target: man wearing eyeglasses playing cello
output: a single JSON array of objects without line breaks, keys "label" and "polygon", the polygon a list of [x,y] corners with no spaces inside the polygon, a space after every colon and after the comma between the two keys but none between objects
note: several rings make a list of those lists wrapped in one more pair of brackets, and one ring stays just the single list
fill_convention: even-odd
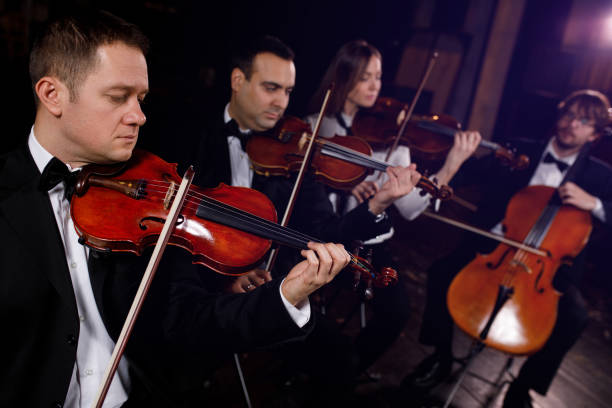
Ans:
[{"label": "man wearing eyeglasses playing cello", "polygon": [[[514,172],[493,164],[490,157],[481,159],[473,168],[475,177],[483,181],[483,197],[476,219],[479,226],[503,236],[501,222],[508,203],[516,192],[527,186],[547,186],[556,188],[561,202],[589,213],[607,228],[612,224],[612,171],[608,165],[591,156],[579,154],[598,139],[610,122],[610,105],[607,96],[593,90],[581,90],[572,93],[559,104],[555,133],[545,144],[527,143],[520,149],[530,156],[530,167],[522,172]],[[504,407],[531,407],[530,389],[542,395],[546,394],[564,357],[578,339],[588,321],[586,304],[578,289],[585,253],[584,249],[574,260],[572,265],[562,264],[554,275],[553,287],[563,294],[559,299],[557,317],[552,333],[543,347],[528,358],[505,395]],[[427,298],[419,340],[424,344],[434,346],[434,352],[420,363],[403,381],[403,386],[413,390],[429,389],[447,377],[451,370],[453,321],[447,307],[447,292],[453,278],[473,259],[477,252],[489,253],[497,242],[470,239],[448,256],[434,263],[428,271]],[[570,169],[575,171],[564,181]],[[576,170],[571,168],[576,163]]]}]

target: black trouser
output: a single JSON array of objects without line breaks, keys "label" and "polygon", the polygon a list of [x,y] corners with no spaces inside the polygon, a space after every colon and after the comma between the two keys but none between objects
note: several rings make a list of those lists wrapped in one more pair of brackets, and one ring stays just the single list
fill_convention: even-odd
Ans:
[{"label": "black trouser", "polygon": [[[317,316],[317,320],[312,332],[303,343],[296,344],[285,352],[286,359],[306,371],[333,384],[346,383],[373,364],[395,341],[403,329],[410,314],[409,299],[402,283],[382,288],[374,288],[374,297],[365,304],[372,316],[353,341],[341,332],[341,327],[325,316]],[[379,271],[382,266],[391,266],[391,253],[385,244],[371,246],[373,258],[372,260],[375,270]],[[353,276],[345,270],[330,284],[341,290],[351,288]]]},{"label": "black trouser", "polygon": [[[559,301],[557,319],[553,332],[543,348],[528,358],[520,371],[516,380],[541,394],[545,395],[565,355],[575,343],[586,326],[588,319],[586,304],[576,286],[572,284],[570,280],[565,278],[569,272],[560,268],[555,277],[555,286],[564,292]],[[457,273],[476,256],[476,247],[472,242],[462,246],[448,256],[435,262],[428,271],[427,284],[427,298],[421,327],[420,338],[421,343],[435,346],[437,351],[441,353],[450,353],[452,349],[452,342],[453,322],[447,308],[446,295],[451,282]]]}]

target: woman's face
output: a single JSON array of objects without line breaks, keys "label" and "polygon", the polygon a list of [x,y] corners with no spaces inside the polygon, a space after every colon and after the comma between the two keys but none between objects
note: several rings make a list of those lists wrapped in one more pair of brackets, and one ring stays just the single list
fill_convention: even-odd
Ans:
[{"label": "woman's face", "polygon": [[[371,56],[363,73],[358,79],[355,85],[348,95],[345,104],[345,112],[347,113],[356,108],[365,108],[373,106],[378,96],[381,87],[382,65],[380,58],[376,56]],[[347,107],[352,109],[347,109]]]}]

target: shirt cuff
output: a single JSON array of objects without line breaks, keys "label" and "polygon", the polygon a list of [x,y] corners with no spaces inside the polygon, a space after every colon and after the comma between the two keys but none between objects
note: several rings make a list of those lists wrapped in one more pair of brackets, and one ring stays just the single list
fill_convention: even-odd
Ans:
[{"label": "shirt cuff", "polygon": [[606,221],[606,215],[601,201],[599,198],[595,197],[596,202],[595,207],[591,212],[593,216],[604,222]]},{"label": "shirt cuff", "polygon": [[284,282],[284,278],[279,287],[280,295],[283,303],[286,309],[290,316],[297,326],[301,328],[307,324],[310,320],[311,312],[310,304],[308,298],[299,304],[294,307],[284,296],[281,289]]}]

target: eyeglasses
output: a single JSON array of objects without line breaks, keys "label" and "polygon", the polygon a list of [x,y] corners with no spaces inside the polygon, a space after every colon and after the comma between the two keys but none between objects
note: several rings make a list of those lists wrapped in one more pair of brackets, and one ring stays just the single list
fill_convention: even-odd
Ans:
[{"label": "eyeglasses", "polygon": [[588,118],[589,117],[579,116],[573,112],[569,111],[568,111],[563,114],[561,118],[571,123],[575,120],[577,120],[580,125],[583,126],[592,126],[594,125],[594,121]]}]

